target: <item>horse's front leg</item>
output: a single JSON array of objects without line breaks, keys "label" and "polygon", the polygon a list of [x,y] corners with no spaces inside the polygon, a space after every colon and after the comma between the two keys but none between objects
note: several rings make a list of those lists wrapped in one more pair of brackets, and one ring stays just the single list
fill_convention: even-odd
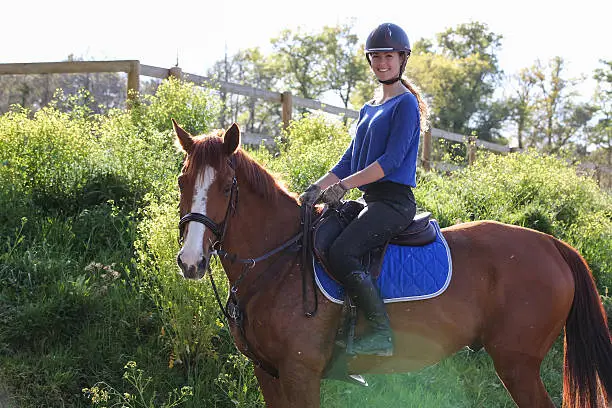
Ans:
[{"label": "horse's front leg", "polygon": [[281,367],[280,374],[281,389],[288,405],[285,407],[300,408],[320,408],[320,395],[321,373],[315,371],[310,367],[300,361],[288,361]]},{"label": "horse's front leg", "polygon": [[258,380],[267,408],[320,408],[320,376],[304,365],[293,362],[285,364],[281,367],[278,379],[274,378],[259,368],[255,368],[255,374]]},{"label": "horse's front leg", "polygon": [[286,407],[287,403],[283,396],[281,388],[281,384],[280,380],[270,375],[259,367],[255,367],[254,371],[264,398],[265,404],[268,408]]}]

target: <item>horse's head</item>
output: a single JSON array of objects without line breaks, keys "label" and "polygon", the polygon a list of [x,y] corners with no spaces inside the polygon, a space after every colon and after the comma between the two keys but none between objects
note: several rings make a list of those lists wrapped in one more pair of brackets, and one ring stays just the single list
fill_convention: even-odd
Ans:
[{"label": "horse's head", "polygon": [[240,131],[235,123],[223,133],[198,137],[194,137],[184,130],[173,120],[174,129],[181,147],[187,153],[179,180],[181,221],[179,226],[183,245],[177,256],[177,262],[184,277],[197,280],[204,276],[210,260],[210,254],[216,243],[223,240],[227,221],[237,200],[237,190],[234,155],[240,143]]}]

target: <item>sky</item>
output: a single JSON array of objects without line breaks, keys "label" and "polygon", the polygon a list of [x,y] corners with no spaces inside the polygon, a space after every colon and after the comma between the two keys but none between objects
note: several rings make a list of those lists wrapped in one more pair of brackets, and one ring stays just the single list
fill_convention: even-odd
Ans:
[{"label": "sky", "polygon": [[[602,66],[600,59],[612,60],[612,31],[609,21],[612,14],[612,3],[608,0],[582,0],[578,2],[563,2],[551,0],[516,0],[505,2],[490,0],[431,0],[420,2],[393,0],[368,1],[360,0],[309,0],[297,2],[289,0],[218,0],[180,1],[105,0],[96,3],[85,0],[36,0],[22,1],[0,0],[0,63],[62,61],[70,54],[90,60],[137,59],[143,64],[169,68],[178,63],[184,72],[202,75],[227,52],[231,55],[241,49],[259,47],[266,52],[270,51],[270,39],[276,37],[284,29],[306,32],[320,31],[323,27],[352,22],[356,34],[363,43],[369,32],[382,22],[392,22],[404,28],[412,42],[420,38],[434,38],[435,34],[460,24],[477,21],[486,24],[492,32],[503,36],[501,50],[498,55],[500,66],[508,75],[530,66],[538,59],[544,62],[557,55],[566,59],[568,77],[591,76],[594,69]],[[592,94],[593,81],[585,80],[579,89],[582,94]]]}]

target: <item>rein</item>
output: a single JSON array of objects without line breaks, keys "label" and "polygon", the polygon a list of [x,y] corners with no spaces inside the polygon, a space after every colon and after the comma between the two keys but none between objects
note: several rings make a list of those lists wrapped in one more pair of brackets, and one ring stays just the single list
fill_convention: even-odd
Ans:
[{"label": "rein", "polygon": [[[303,235],[301,263],[302,279],[302,290],[303,306],[304,312],[307,317],[314,317],[318,309],[318,301],[314,268],[313,259],[313,243],[312,226],[313,222],[312,218],[313,212],[313,206],[304,204],[301,207],[301,215]],[[307,311],[307,275],[311,276],[314,296],[314,305],[311,311]]]},{"label": "rein", "polygon": [[[236,254],[231,254],[220,248],[214,251],[211,255],[216,255],[220,259],[227,259],[232,263],[238,263],[243,264],[243,268],[242,272],[230,289],[230,297],[237,305],[238,303],[237,294],[239,285],[246,276],[249,271],[255,267],[257,263],[267,259],[289,248],[298,243],[304,233],[299,233],[280,246],[256,258],[237,258]],[[208,274],[219,306],[224,315],[228,319],[236,319],[235,313],[228,312],[228,308],[223,306],[218,293],[217,288],[212,275],[212,270],[209,261],[208,270]],[[260,276],[263,276],[271,268],[267,268]]]}]

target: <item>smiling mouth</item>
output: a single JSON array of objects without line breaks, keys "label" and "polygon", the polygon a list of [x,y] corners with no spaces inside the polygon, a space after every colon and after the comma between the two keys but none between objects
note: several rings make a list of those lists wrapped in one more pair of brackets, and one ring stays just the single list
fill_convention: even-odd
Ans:
[{"label": "smiling mouth", "polygon": [[385,69],[383,70],[377,70],[375,73],[376,77],[381,80],[386,80],[392,77],[392,71],[389,69]]},{"label": "smiling mouth", "polygon": [[383,76],[387,76],[387,75],[392,73],[391,69],[387,68],[383,68],[385,69],[377,69],[376,72],[378,75]]}]

